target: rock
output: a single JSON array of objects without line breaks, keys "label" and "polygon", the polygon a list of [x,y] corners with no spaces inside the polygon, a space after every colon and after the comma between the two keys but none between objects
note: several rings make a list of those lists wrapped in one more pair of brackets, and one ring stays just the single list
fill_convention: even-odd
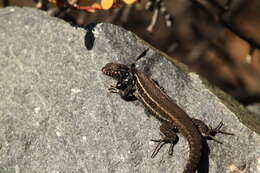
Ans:
[{"label": "rock", "polygon": [[[123,101],[118,95],[108,93],[107,88],[116,82],[99,71],[107,62],[133,63],[137,56],[149,47],[146,57],[139,60],[137,68],[144,70],[147,75],[156,80],[175,101],[192,117],[198,118],[213,126],[217,126],[221,120],[225,124],[223,130],[234,133],[236,136],[225,136],[220,134],[216,137],[224,143],[221,145],[213,141],[208,141],[204,148],[205,153],[200,166],[201,172],[230,172],[233,168],[249,173],[257,172],[259,168],[260,144],[260,136],[241,123],[240,120],[246,123],[251,129],[258,130],[257,124],[250,125],[247,120],[254,118],[254,114],[249,114],[246,109],[217,89],[213,87],[193,72],[189,72],[185,66],[176,62],[172,63],[163,57],[165,56],[128,31],[111,24],[104,24],[90,25],[85,28],[75,27],[59,19],[50,17],[45,13],[36,9],[11,7],[0,10],[0,108],[0,172],[14,172],[18,173],[33,172],[43,173],[82,172],[181,172],[185,166],[189,150],[186,140],[182,136],[175,147],[173,156],[168,156],[166,146],[162,149],[154,159],[150,157],[156,145],[149,140],[160,138],[158,128],[160,123],[153,118],[148,116],[141,104],[136,101],[130,102]],[[207,148],[211,152],[207,155]]]},{"label": "rock", "polygon": [[257,116],[258,114],[259,120],[260,118],[260,103],[253,103],[255,104],[251,104],[247,106],[247,109],[251,111],[252,112],[254,112]]}]

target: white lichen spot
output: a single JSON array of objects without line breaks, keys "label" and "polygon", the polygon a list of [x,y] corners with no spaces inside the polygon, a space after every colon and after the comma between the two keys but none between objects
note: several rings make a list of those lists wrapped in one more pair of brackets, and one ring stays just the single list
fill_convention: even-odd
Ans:
[{"label": "white lichen spot", "polygon": [[[94,37],[98,37],[99,33],[100,32],[94,29],[95,30],[92,30],[93,35],[94,33]],[[90,32],[92,31],[87,31]]]},{"label": "white lichen spot", "polygon": [[61,135],[62,134],[58,131],[57,130],[56,134],[59,138]]},{"label": "white lichen spot", "polygon": [[39,126],[39,122],[37,121],[35,124],[35,126],[39,127],[37,126]]},{"label": "white lichen spot", "polygon": [[256,167],[258,173],[259,171],[260,173],[260,156],[257,160],[257,169]]},{"label": "white lichen spot", "polygon": [[16,10],[14,8],[10,8],[10,12],[14,12]]},{"label": "white lichen spot", "polygon": [[15,165],[15,173],[20,173],[20,169],[18,165]]},{"label": "white lichen spot", "polygon": [[191,72],[187,74],[189,75],[191,79],[198,80],[200,81],[200,79],[199,75],[193,72]]},{"label": "white lichen spot", "polygon": [[243,171],[239,170],[236,166],[232,164],[232,165],[229,166],[229,171],[232,173],[245,173]]},{"label": "white lichen spot", "polygon": [[81,90],[77,88],[73,88],[72,87],[71,92],[76,94],[80,92],[81,92]]},{"label": "white lichen spot", "polygon": [[41,109],[39,108],[41,107],[35,107],[34,109],[34,113],[38,114]]},{"label": "white lichen spot", "polygon": [[123,154],[120,154],[120,158],[119,156],[120,160],[122,160],[122,162],[125,162],[126,158],[127,157]]},{"label": "white lichen spot", "polygon": [[84,142],[88,139],[87,138],[86,136],[83,136],[82,139]]},{"label": "white lichen spot", "polygon": [[47,149],[50,149],[52,147],[48,144],[46,145]]},{"label": "white lichen spot", "polygon": [[58,173],[60,172],[56,170],[52,170],[51,173]]}]

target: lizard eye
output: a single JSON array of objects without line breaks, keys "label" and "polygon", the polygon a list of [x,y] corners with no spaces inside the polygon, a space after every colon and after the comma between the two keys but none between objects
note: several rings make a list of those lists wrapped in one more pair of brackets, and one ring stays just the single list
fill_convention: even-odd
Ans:
[{"label": "lizard eye", "polygon": [[129,72],[125,72],[121,75],[124,75],[122,77],[125,79],[129,77],[130,73]]}]

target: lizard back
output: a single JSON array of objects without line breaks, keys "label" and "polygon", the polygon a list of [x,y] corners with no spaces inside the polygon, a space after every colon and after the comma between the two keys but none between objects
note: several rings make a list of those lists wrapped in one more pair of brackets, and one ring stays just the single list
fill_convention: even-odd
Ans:
[{"label": "lizard back", "polygon": [[187,139],[189,144],[190,150],[189,158],[183,173],[194,173],[198,166],[202,153],[202,138],[197,128],[190,117],[176,104],[174,100],[173,100],[164,92],[160,88],[154,81],[150,79],[142,72],[136,69],[133,69],[134,79],[136,83],[136,91],[135,95],[143,104],[155,117],[161,121],[173,122],[183,136]]}]

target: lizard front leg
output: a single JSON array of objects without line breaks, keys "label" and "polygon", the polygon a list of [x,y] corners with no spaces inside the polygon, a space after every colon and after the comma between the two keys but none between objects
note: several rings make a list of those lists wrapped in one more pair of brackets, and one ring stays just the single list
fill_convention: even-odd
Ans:
[{"label": "lizard front leg", "polygon": [[132,97],[136,97],[133,94],[135,90],[135,86],[134,82],[130,83],[131,84],[126,85],[121,82],[117,82],[117,84],[115,85],[110,86],[109,90],[108,88],[109,92],[114,93],[118,93],[121,97],[122,98],[125,100],[129,100],[131,99],[132,101]]}]

